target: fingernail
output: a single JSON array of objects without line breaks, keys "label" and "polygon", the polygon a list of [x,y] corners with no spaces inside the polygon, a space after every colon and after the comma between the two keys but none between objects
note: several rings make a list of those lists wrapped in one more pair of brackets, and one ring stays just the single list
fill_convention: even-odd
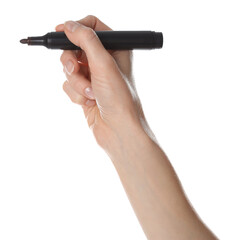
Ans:
[{"label": "fingernail", "polygon": [[64,23],[64,24],[68,31],[73,32],[75,31],[78,26],[79,28],[79,24],[76,22],[72,21],[68,21]]},{"label": "fingernail", "polygon": [[85,89],[85,94],[91,99],[95,99],[92,88],[90,87],[89,87]]},{"label": "fingernail", "polygon": [[64,69],[65,67],[65,71],[69,74],[67,75],[71,75],[74,70],[74,65],[72,61],[70,60],[69,59],[66,63]]},{"label": "fingernail", "polygon": [[87,100],[85,104],[88,106],[94,106],[95,105],[95,101],[93,100]]}]

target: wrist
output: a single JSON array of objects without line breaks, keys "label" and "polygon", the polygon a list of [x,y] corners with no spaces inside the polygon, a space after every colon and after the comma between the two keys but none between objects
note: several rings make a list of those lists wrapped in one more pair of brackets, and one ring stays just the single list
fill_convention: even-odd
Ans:
[{"label": "wrist", "polygon": [[143,123],[139,119],[133,118],[130,117],[124,121],[121,122],[122,124],[117,123],[118,127],[114,127],[113,130],[114,129],[109,135],[107,140],[103,148],[108,155],[111,159],[112,161],[117,160],[122,161],[119,159],[123,159],[129,155],[131,151],[138,151],[136,150],[140,148],[142,149],[148,144],[153,141],[149,135],[148,130],[144,129]]}]

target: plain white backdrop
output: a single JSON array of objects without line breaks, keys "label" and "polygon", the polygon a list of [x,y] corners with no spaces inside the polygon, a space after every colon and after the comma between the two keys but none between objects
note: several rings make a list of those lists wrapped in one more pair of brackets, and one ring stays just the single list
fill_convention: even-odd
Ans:
[{"label": "plain white backdrop", "polygon": [[193,206],[203,220],[220,239],[231,240],[240,239],[239,227],[240,223],[240,125],[240,57],[239,6],[237,0],[196,0],[120,1],[95,0],[89,1],[16,1],[0,2],[1,43],[0,125],[0,240],[7,240],[63,240],[67,239],[142,240],[146,239],[128,200],[117,174],[108,156],[97,144],[85,120],[81,107],[72,103],[62,89],[65,78],[60,61],[61,50],[49,50],[43,47],[30,47],[20,44],[19,40],[28,36],[41,35],[54,30],[55,26],[68,20],[78,20],[92,13],[115,30],[143,30],[162,31],[164,36],[164,49],[149,51],[134,51],[133,67],[136,84],[146,117],[161,146],[168,156],[180,179],[184,189]]}]

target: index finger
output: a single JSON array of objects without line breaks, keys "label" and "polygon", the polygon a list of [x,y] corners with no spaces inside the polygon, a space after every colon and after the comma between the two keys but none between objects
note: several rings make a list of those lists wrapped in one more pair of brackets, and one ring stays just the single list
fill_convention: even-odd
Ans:
[{"label": "index finger", "polygon": [[[80,20],[76,21],[79,22],[81,24],[85,25],[87,27],[91,28],[96,31],[101,31],[112,30],[112,29],[101,21],[96,17],[92,15],[89,15],[84,18]],[[58,31],[63,31],[64,27],[64,24],[60,24],[56,26],[55,30]]]}]

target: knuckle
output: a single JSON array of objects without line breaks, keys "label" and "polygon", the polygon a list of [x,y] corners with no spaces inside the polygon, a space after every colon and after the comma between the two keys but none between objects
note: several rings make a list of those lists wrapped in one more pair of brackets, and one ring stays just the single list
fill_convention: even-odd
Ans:
[{"label": "knuckle", "polygon": [[73,81],[72,83],[71,81],[72,88],[76,91],[81,93],[82,92],[82,88],[80,82],[78,81]]},{"label": "knuckle", "polygon": [[75,90],[76,90],[76,81],[74,79],[70,78],[68,78],[68,81],[71,87]]},{"label": "knuckle", "polygon": [[91,15],[87,15],[86,18],[87,19],[92,22],[96,22],[97,18],[96,16],[89,14]]},{"label": "knuckle", "polygon": [[96,38],[97,36],[93,29],[87,27],[87,28],[84,29],[82,33],[82,36],[86,42],[89,42]]},{"label": "knuckle", "polygon": [[85,17],[89,19],[95,18],[95,16],[91,14],[90,14]]}]

